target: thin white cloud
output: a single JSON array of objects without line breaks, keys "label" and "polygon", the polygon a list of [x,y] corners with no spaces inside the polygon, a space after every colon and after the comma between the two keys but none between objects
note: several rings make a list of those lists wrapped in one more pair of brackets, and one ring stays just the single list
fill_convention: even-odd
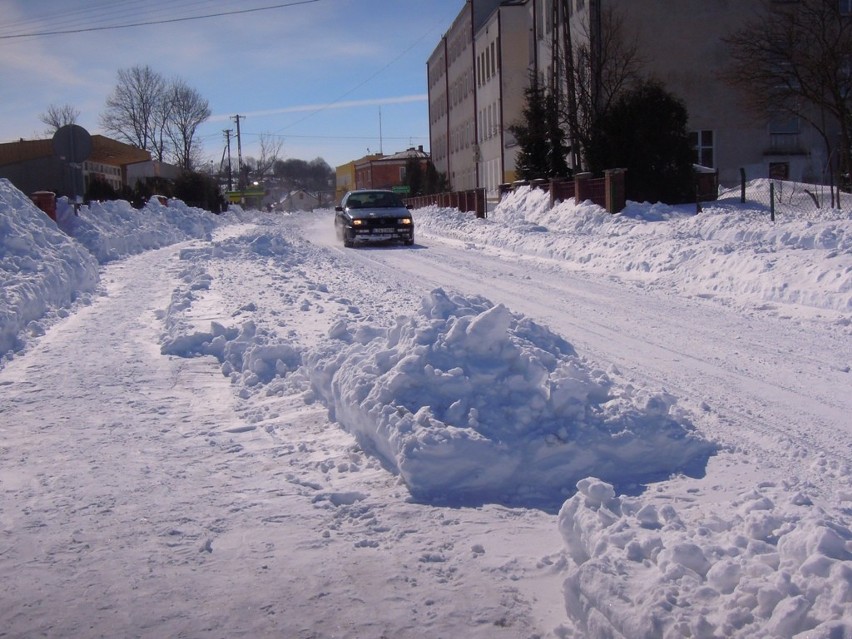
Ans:
[{"label": "thin white cloud", "polygon": [[[362,100],[352,100],[326,103],[322,104],[302,105],[242,113],[240,114],[250,117],[260,117],[294,113],[320,111],[330,109],[344,109],[369,106],[423,102],[428,100],[428,94],[417,94],[385,98],[378,98]],[[216,122],[229,120],[233,118],[232,114],[225,115],[213,114],[207,122]]]}]

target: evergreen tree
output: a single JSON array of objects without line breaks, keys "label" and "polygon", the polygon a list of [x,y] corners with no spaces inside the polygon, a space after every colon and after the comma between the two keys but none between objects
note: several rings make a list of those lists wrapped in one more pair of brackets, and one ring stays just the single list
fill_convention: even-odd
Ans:
[{"label": "evergreen tree", "polygon": [[549,155],[547,112],[544,92],[536,77],[532,77],[530,84],[525,90],[525,104],[523,109],[521,122],[511,125],[509,129],[515,137],[519,147],[515,162],[517,176],[521,179],[528,180],[548,177],[549,171],[548,153]]},{"label": "evergreen tree", "polygon": [[518,142],[519,150],[516,156],[516,172],[519,178],[527,180],[543,178],[563,177],[569,175],[566,157],[568,152],[565,142],[565,134],[560,123],[556,97],[547,93],[534,76],[525,92],[525,103],[522,113],[522,120],[509,128]]},{"label": "evergreen tree", "polygon": [[406,160],[405,174],[406,176],[405,183],[410,189],[409,194],[412,196],[423,194],[425,178],[420,158],[412,157]]},{"label": "evergreen tree", "polygon": [[444,193],[449,191],[449,184],[446,175],[438,172],[431,160],[427,165],[423,185],[423,194],[427,194]]},{"label": "evergreen tree", "polygon": [[599,173],[606,169],[627,168],[626,194],[628,199],[641,202],[663,202],[671,204],[694,201],[694,181],[691,148],[686,127],[688,116],[685,104],[656,81],[645,81],[620,96],[610,108],[598,118],[588,151],[588,159],[591,171]]}]

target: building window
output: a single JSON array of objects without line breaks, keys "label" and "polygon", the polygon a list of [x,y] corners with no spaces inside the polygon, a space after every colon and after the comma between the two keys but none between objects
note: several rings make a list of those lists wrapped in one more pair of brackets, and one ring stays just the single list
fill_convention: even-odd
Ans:
[{"label": "building window", "polygon": [[839,0],[839,6],[840,14],[844,16],[848,16],[852,15],[852,0]]},{"label": "building window", "polygon": [[769,123],[770,145],[770,152],[784,154],[797,152],[801,150],[799,147],[800,121],[798,117],[787,114],[780,114],[770,119]]},{"label": "building window", "polygon": [[710,167],[715,167],[714,138],[714,132],[711,130],[702,130],[698,131],[693,131],[689,133],[689,138],[693,151],[693,162],[701,166]]}]

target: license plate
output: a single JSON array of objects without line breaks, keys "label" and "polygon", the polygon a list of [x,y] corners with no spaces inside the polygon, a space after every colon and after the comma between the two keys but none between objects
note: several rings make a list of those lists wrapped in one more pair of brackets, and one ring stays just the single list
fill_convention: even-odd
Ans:
[{"label": "license plate", "polygon": [[373,234],[391,234],[395,233],[395,229],[393,228],[376,228],[374,229],[373,230]]}]

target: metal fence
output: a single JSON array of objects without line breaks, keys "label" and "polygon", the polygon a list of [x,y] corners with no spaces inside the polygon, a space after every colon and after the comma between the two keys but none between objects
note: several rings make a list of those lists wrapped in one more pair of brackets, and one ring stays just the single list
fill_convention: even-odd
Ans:
[{"label": "metal fence", "polygon": [[765,209],[773,220],[776,214],[789,217],[811,214],[820,210],[835,209],[848,211],[852,209],[852,194],[842,192],[838,187],[824,184],[814,184],[776,179],[759,179],[748,181],[743,172],[741,184],[737,187],[720,190],[718,200],[723,201],[731,201],[753,205],[757,208]]}]

